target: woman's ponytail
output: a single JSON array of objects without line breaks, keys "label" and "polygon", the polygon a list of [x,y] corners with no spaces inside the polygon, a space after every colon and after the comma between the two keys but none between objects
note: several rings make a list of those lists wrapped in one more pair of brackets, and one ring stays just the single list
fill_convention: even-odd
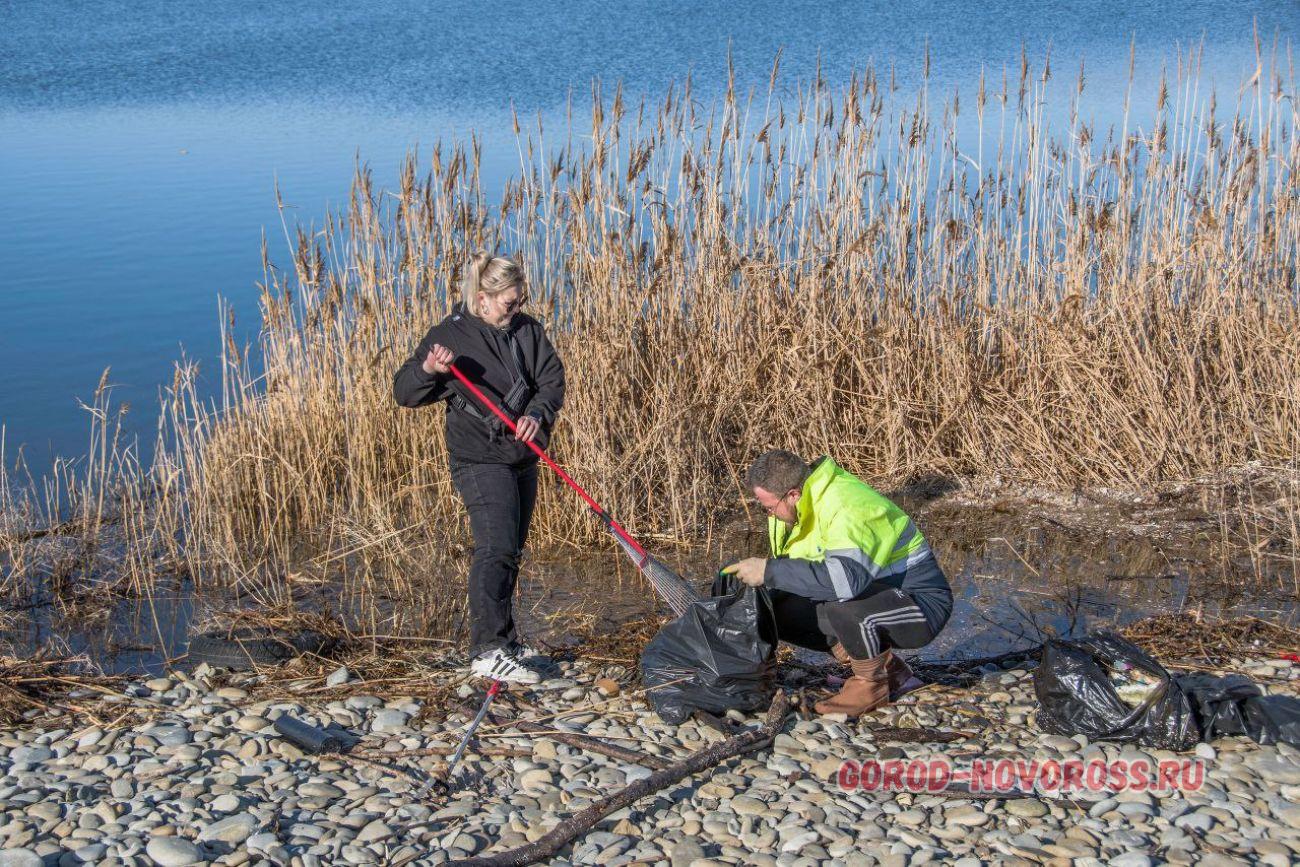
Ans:
[{"label": "woman's ponytail", "polygon": [[481,250],[474,252],[464,270],[462,281],[462,298],[466,311],[472,315],[479,316],[477,296],[482,289],[482,280],[484,272],[493,259],[492,255],[485,251]]}]

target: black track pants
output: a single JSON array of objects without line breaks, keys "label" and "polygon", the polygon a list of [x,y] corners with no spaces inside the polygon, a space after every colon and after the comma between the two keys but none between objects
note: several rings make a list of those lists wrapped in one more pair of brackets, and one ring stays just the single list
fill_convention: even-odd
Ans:
[{"label": "black track pants", "polygon": [[537,465],[475,464],[452,465],[452,479],[468,510],[474,543],[469,580],[470,644],[473,657],[517,640],[512,608],[512,600],[517,581],[520,559],[526,540],[537,491]]},{"label": "black track pants", "polygon": [[911,596],[895,588],[881,585],[869,590],[860,598],[843,602],[819,602],[781,591],[771,591],[779,636],[782,640],[813,650],[828,651],[834,642],[841,642],[852,657],[862,659],[873,657],[890,648],[913,649],[927,645],[935,636],[923,614]]}]

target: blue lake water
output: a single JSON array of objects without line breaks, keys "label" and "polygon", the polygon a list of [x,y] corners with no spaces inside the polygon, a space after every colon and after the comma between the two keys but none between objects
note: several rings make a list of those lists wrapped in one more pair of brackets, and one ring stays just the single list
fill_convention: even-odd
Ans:
[{"label": "blue lake water", "polygon": [[1179,50],[1204,42],[1203,82],[1229,96],[1256,67],[1254,27],[1268,48],[1300,33],[1297,2],[922,3],[831,2],[483,4],[320,0],[257,6],[220,0],[201,4],[0,0],[0,416],[10,460],[20,443],[38,470],[55,454],[84,453],[88,419],[76,400],[88,400],[104,368],[111,367],[116,399],[131,403],[130,429],[148,439],[156,421],[157,392],[182,352],[211,368],[218,349],[217,297],[233,301],[242,335],[255,333],[263,232],[276,259],[287,259],[275,186],[283,192],[288,220],[313,221],[345,200],[358,157],[387,183],[410,148],[481,135],[490,190],[517,166],[510,110],[559,122],[569,101],[585,107],[591,80],[622,81],[627,94],[656,101],[670,83],[693,73],[699,98],[707,100],[723,90],[729,51],[741,88],[764,87],[778,49],[787,88],[820,68],[833,85],[867,64],[895,68],[902,94],[916,88],[928,42],[933,92],[973,94],[979,71],[1017,70],[1022,47],[1037,62],[1050,50],[1059,80],[1068,87],[1086,61],[1085,111],[1105,122],[1119,113],[1132,43],[1138,60],[1137,116],[1151,103],[1162,64],[1175,64]]}]

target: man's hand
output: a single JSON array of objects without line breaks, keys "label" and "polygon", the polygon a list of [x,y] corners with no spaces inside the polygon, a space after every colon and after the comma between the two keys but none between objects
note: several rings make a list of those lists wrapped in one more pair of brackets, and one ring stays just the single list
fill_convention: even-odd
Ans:
[{"label": "man's hand", "polygon": [[534,416],[526,415],[519,418],[516,422],[516,433],[515,438],[520,441],[526,443],[532,442],[536,435],[540,427],[540,422]]},{"label": "man's hand", "polygon": [[451,350],[439,344],[434,344],[421,364],[423,370],[427,375],[444,374],[448,373],[454,356]]},{"label": "man's hand", "polygon": [[742,560],[737,563],[724,567],[723,572],[737,576],[741,582],[750,587],[758,587],[763,585],[765,568],[767,562],[765,558],[754,557]]}]

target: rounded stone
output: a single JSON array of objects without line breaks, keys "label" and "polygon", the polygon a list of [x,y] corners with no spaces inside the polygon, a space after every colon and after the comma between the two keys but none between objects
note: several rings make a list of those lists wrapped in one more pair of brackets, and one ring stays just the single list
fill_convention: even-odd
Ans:
[{"label": "rounded stone", "polygon": [[974,807],[960,807],[943,814],[944,823],[966,826],[980,826],[986,824],[990,819],[990,815]]},{"label": "rounded stone", "polygon": [[222,813],[230,813],[238,810],[241,804],[239,798],[232,794],[223,794],[213,799],[209,807],[214,811]]},{"label": "rounded stone", "polygon": [[393,709],[386,709],[375,712],[371,727],[372,731],[379,732],[392,731],[405,728],[409,719],[409,715],[399,710]]},{"label": "rounded stone", "polygon": [[1300,784],[1300,764],[1295,763],[1278,757],[1260,756],[1249,762],[1253,770],[1267,781],[1280,784]]},{"label": "rounded stone", "polygon": [[107,846],[101,843],[99,844],[90,844],[77,849],[73,853],[78,862],[84,864],[96,864],[102,861],[107,850]]},{"label": "rounded stone", "polygon": [[36,746],[30,747],[18,747],[10,751],[9,758],[16,764],[39,764],[45,762],[54,757],[54,752],[48,748]]},{"label": "rounded stone", "polygon": [[929,817],[925,811],[918,809],[911,809],[901,812],[893,817],[893,821],[903,825],[916,827],[924,824],[928,821]]},{"label": "rounded stone", "polygon": [[1079,750],[1080,746],[1073,738],[1057,735],[1044,735],[1038,740],[1044,745],[1061,752],[1074,752]]},{"label": "rounded stone", "polygon": [[554,778],[550,771],[543,769],[532,769],[521,774],[519,780],[520,787],[526,791],[541,790],[546,790],[554,785]]},{"label": "rounded stone", "polygon": [[146,853],[154,862],[162,867],[182,867],[206,860],[198,848],[193,842],[177,837],[160,837],[154,836],[146,846]]},{"label": "rounded stone", "polygon": [[1152,862],[1150,857],[1143,853],[1139,852],[1128,852],[1123,854],[1112,857],[1109,862],[1112,867],[1151,867]]},{"label": "rounded stone", "polygon": [[160,726],[149,730],[147,734],[163,746],[181,746],[191,742],[191,733],[183,726],[176,725],[174,726]]},{"label": "rounded stone", "polygon": [[1048,807],[1038,800],[1029,798],[1011,800],[1005,803],[1005,810],[1012,815],[1024,818],[1037,818],[1045,815],[1049,812]]},{"label": "rounded stone", "polygon": [[42,867],[43,859],[32,850],[27,848],[0,849],[0,867]]},{"label": "rounded stone", "polygon": [[1296,829],[1300,829],[1300,806],[1286,806],[1274,809],[1274,815],[1277,819],[1291,828]]},{"label": "rounded stone", "polygon": [[234,845],[242,843],[250,837],[258,827],[258,821],[250,814],[240,814],[223,819],[209,825],[200,832],[198,839],[202,842],[217,841]]},{"label": "rounded stone", "polygon": [[334,799],[342,797],[344,793],[343,790],[329,783],[315,782],[302,785],[298,789],[299,794],[306,797],[326,799]]}]

